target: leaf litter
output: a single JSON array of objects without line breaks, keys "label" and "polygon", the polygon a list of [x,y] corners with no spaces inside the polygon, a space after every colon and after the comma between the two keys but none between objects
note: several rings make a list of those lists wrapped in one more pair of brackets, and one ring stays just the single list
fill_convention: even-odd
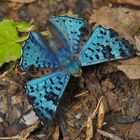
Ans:
[{"label": "leaf litter", "polygon": [[[46,124],[43,128],[38,125],[30,129],[30,125],[34,125],[37,120],[29,118],[34,118],[34,113],[32,113],[30,104],[28,102],[24,88],[25,83],[36,76],[41,76],[41,72],[32,72],[26,73],[21,71],[18,65],[11,70],[1,76],[0,86],[1,100],[4,106],[4,111],[0,110],[0,115],[1,119],[0,126],[0,137],[5,137],[11,136],[15,137],[29,129],[24,138],[29,140],[31,135],[35,139],[44,139],[59,138],[77,140],[89,138],[90,139],[102,138],[102,136],[109,138],[112,133],[114,138],[132,138],[139,139],[140,135],[138,130],[140,130],[140,126],[137,122],[137,119],[132,123],[121,125],[117,122],[117,118],[121,119],[124,115],[129,118],[134,114],[135,114],[139,114],[139,110],[132,109],[139,105],[139,102],[135,102],[136,100],[140,101],[139,93],[140,89],[139,82],[139,56],[134,57],[124,61],[124,60],[102,64],[85,68],[82,77],[77,79],[72,79],[61,101],[60,106],[52,123]],[[85,15],[89,15],[89,9],[84,9],[84,17],[90,21],[88,22],[97,25],[103,25],[113,29],[118,32],[121,36],[126,38],[138,48],[139,37],[137,40],[137,44],[135,39],[139,35],[135,33],[133,29],[140,23],[140,19],[139,10],[129,8],[117,7],[109,7],[102,7],[97,10],[93,9],[93,12],[90,17],[86,17]],[[45,29],[47,24],[46,19],[51,15],[60,14],[60,15],[70,11],[74,12],[79,5],[77,0],[74,1],[77,5],[73,5],[66,8],[68,4],[73,2],[69,0],[67,4],[61,2],[57,5],[50,6],[46,1],[39,2],[39,1],[32,2],[28,5],[23,5],[21,9],[16,9],[15,13],[22,13],[22,16],[18,14],[17,15],[19,19],[23,20],[23,17],[30,17],[26,19],[33,24],[40,26],[40,30]],[[100,106],[100,114],[98,111],[98,117],[89,120],[89,128],[81,129],[90,116],[96,109],[98,102],[102,96],[104,96],[104,100]],[[2,71],[8,69],[7,65],[2,67]],[[8,111],[6,110],[13,108],[15,110]],[[8,14],[3,17],[9,17]],[[108,107],[106,112],[106,103]],[[37,12],[33,12],[35,8]],[[36,129],[35,133],[31,133]],[[14,14],[12,18],[15,18]],[[133,117],[139,117],[137,115]],[[10,115],[12,112],[13,116]]]}]

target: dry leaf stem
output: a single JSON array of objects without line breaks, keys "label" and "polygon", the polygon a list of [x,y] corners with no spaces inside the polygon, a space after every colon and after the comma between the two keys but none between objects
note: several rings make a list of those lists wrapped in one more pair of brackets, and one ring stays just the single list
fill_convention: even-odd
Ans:
[{"label": "dry leaf stem", "polygon": [[97,132],[101,135],[105,137],[109,138],[113,140],[123,140],[123,139],[115,135],[104,131],[99,129],[97,129]]}]

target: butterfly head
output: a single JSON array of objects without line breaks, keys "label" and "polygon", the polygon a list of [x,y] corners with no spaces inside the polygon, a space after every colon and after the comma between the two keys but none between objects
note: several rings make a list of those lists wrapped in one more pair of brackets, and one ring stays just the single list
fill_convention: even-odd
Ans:
[{"label": "butterfly head", "polygon": [[68,67],[67,66],[69,73],[75,77],[80,77],[82,75],[82,71],[79,65],[74,61],[73,61],[68,64],[70,65],[67,65]]},{"label": "butterfly head", "polygon": [[80,77],[82,74],[82,69],[80,68],[79,67],[79,71],[74,73],[73,74],[74,77]]}]

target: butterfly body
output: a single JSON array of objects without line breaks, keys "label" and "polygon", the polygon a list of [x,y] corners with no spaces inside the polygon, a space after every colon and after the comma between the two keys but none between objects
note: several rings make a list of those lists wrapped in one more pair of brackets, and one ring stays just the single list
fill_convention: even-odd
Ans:
[{"label": "butterfly body", "polygon": [[53,50],[54,55],[55,55],[59,63],[60,67],[59,69],[62,69],[67,73],[76,77],[79,76],[81,76],[81,67],[79,61],[78,63],[78,58],[72,54],[70,50],[68,48],[64,47],[61,46],[52,40],[50,39],[48,39],[48,46],[50,46]]},{"label": "butterfly body", "polygon": [[33,107],[33,108],[40,119],[44,124],[48,120],[52,120],[55,113],[61,97],[67,85],[71,75],[76,76],[81,76],[81,67],[115,60],[120,59],[124,59],[135,55],[135,50],[133,47],[133,45],[123,38],[119,37],[117,33],[111,29],[108,29],[101,26],[97,27],[91,36],[80,50],[80,39],[85,35],[84,31],[87,25],[86,21],[82,19],[78,19],[66,16],[53,16],[49,18],[50,27],[56,41],[49,38],[45,39],[37,33],[35,32],[30,33],[28,38],[25,43],[23,47],[21,62],[21,66],[23,70],[27,71],[31,69],[31,67],[38,68],[36,69],[43,68],[49,68],[53,71],[50,75],[45,75],[42,77],[28,82],[25,86],[29,100]]}]

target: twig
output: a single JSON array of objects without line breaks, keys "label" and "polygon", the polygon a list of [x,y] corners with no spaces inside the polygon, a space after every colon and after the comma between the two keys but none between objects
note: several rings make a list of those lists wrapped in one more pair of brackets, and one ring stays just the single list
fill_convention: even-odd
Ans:
[{"label": "twig", "polygon": [[19,3],[26,4],[31,3],[37,1],[35,0],[4,0],[7,1]]},{"label": "twig", "polygon": [[102,96],[99,100],[96,108],[92,114],[91,114],[90,118],[92,119],[97,115],[100,104],[104,97]]},{"label": "twig", "polygon": [[109,138],[113,140],[123,140],[123,139],[115,135],[104,131],[99,129],[97,129],[97,132],[101,135],[105,137]]},{"label": "twig", "polygon": [[75,98],[84,97],[82,96],[87,96],[88,95],[88,91],[83,91],[85,92],[82,92],[74,96]]},{"label": "twig", "polygon": [[14,136],[8,137],[0,137],[0,140],[9,140],[20,139],[20,136],[18,135]]}]

